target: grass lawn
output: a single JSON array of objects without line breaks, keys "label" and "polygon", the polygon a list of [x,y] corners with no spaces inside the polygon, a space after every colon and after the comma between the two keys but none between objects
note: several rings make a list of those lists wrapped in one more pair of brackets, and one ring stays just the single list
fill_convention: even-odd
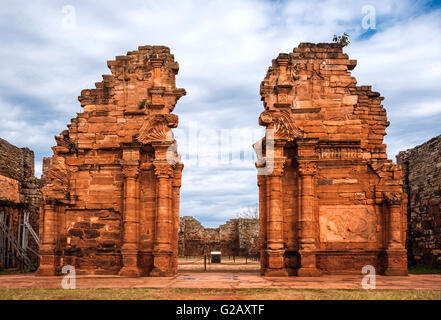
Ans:
[{"label": "grass lawn", "polygon": [[409,274],[441,274],[441,269],[432,268],[427,266],[418,266],[414,267],[409,267],[408,270]]},{"label": "grass lawn", "polygon": [[440,293],[438,290],[371,290],[315,289],[184,289],[180,288],[166,289],[84,289],[66,290],[61,289],[0,289],[0,300],[170,300],[247,300],[245,299],[254,300],[440,300]]}]

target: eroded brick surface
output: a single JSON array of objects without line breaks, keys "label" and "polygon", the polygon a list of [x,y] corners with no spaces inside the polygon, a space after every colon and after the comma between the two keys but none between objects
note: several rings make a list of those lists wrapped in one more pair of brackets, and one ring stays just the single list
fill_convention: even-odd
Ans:
[{"label": "eroded brick surface", "polygon": [[78,274],[118,274],[126,276],[149,275],[173,275],[177,269],[177,239],[179,219],[179,192],[182,168],[171,129],[178,125],[178,117],[172,112],[178,99],[186,93],[184,89],[176,89],[175,80],[179,67],[167,46],[144,46],[107,62],[112,74],[103,75],[103,80],[96,83],[96,88],[83,90],[79,99],[83,110],[56,139],[57,144],[53,148],[54,155],[49,159],[45,159],[43,178],[46,184],[43,189],[44,203],[41,217],[44,227],[41,233],[42,243],[41,252],[42,258],[38,274],[43,275],[57,274],[64,264],[75,265]]},{"label": "eroded brick surface", "polygon": [[[39,225],[39,208],[41,197],[41,181],[34,176],[34,152],[27,148],[19,148],[0,138],[0,213],[3,213],[3,221],[8,227],[17,241],[19,238],[19,223],[23,217],[25,212],[29,213],[29,221],[33,229],[38,233]],[[14,268],[19,266],[19,261],[10,249],[10,245],[6,251],[10,254],[0,250],[0,269],[9,268]],[[31,249],[37,250],[38,247],[36,241],[29,236],[30,240],[28,242]],[[37,264],[39,258],[34,254],[30,254],[31,263]],[[3,237],[0,241],[4,241],[2,248],[7,247],[7,241]]]},{"label": "eroded brick surface", "polygon": [[407,274],[405,242],[406,219],[405,214],[406,198],[402,191],[401,167],[387,159],[386,146],[383,142],[386,128],[389,124],[380,94],[371,90],[371,86],[356,86],[356,80],[349,71],[355,67],[357,61],[349,59],[339,44],[322,44],[302,43],[289,54],[280,54],[272,63],[260,88],[264,109],[259,119],[259,124],[266,127],[266,137],[254,145],[258,156],[257,166],[259,188],[261,263],[262,272],[269,275],[318,275],[324,273],[360,273],[364,265],[373,265],[378,272],[390,275]]},{"label": "eroded brick surface", "polygon": [[400,152],[397,157],[397,162],[403,166],[403,189],[408,195],[407,217],[408,219],[408,238],[407,242],[409,265],[425,265],[438,268],[441,268],[441,159],[441,136],[438,136],[421,145],[409,150]]},{"label": "eroded brick surface", "polygon": [[232,219],[217,228],[204,228],[199,221],[192,217],[187,216],[180,218],[179,235],[179,255],[184,256],[195,256],[202,255],[211,251],[221,251],[222,255],[235,256],[239,256],[254,255],[258,254],[259,224],[258,219],[252,219],[242,218]]},{"label": "eroded brick surface", "polygon": [[20,203],[19,182],[20,181],[4,176],[0,176],[0,201],[11,202],[16,204]]}]

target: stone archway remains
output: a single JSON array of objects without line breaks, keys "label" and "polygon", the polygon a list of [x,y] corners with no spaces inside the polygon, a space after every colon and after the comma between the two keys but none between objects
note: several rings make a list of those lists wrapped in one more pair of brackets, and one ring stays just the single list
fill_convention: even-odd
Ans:
[{"label": "stone archway remains", "polygon": [[348,72],[356,66],[356,60],[350,60],[339,44],[323,44],[301,43],[292,53],[279,55],[272,63],[260,88],[264,109],[259,119],[259,124],[267,128],[265,137],[254,145],[257,154],[260,218],[261,273],[267,275],[285,275],[316,276],[325,273],[361,273],[363,266],[372,264],[378,273],[389,275],[407,275],[407,264],[405,242],[406,218],[405,214],[406,198],[402,191],[401,167],[388,160],[383,139],[388,122],[380,94],[372,91],[370,86],[356,86],[356,79]]},{"label": "stone archway remains", "polygon": [[103,76],[103,80],[96,83],[96,89],[83,90],[79,99],[83,110],[56,139],[57,144],[53,149],[54,155],[45,161],[45,179],[47,183],[43,190],[43,204],[41,208],[41,260],[37,275],[56,275],[66,264],[75,266],[77,274],[119,274],[123,276],[137,276],[141,275],[164,276],[174,275],[177,269],[177,240],[179,217],[179,205],[182,164],[179,159],[171,128],[178,126],[178,117],[171,113],[178,99],[186,94],[185,90],[176,88],[174,79],[180,67],[166,46],[143,46],[107,63],[112,73]]},{"label": "stone archway remains", "polygon": [[[401,168],[388,160],[383,139],[388,123],[379,93],[371,91],[371,86],[356,86],[356,81],[349,73],[357,63],[343,53],[340,45],[303,43],[290,54],[280,54],[269,69],[260,89],[265,109],[258,122],[267,128],[265,137],[254,145],[257,155],[260,219],[261,272],[266,275],[319,275],[323,273],[359,273],[364,265],[372,265],[381,273],[392,275],[407,275],[406,251],[404,247],[406,224],[405,213],[406,199],[402,191]],[[176,274],[180,189],[182,167],[171,129],[177,126],[178,118],[172,112],[179,98],[186,94],[185,90],[176,88],[175,79],[179,66],[166,46],[145,46],[107,63],[112,74],[103,76],[103,81],[96,83],[96,89],[83,90],[79,98],[83,110],[56,139],[53,156],[45,160],[43,199],[40,218],[41,258],[38,275],[56,275],[66,265],[75,265],[77,274],[103,274],[167,276]]]}]

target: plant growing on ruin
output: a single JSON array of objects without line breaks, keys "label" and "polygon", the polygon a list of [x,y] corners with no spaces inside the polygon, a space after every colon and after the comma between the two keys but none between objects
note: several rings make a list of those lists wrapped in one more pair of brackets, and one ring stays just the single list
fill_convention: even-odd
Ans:
[{"label": "plant growing on ruin", "polygon": [[139,110],[140,109],[143,109],[144,108],[146,103],[146,99],[144,99],[140,101],[138,105]]},{"label": "plant growing on ruin", "polygon": [[333,42],[338,43],[343,47],[349,44],[350,43],[349,39],[349,35],[345,32],[344,31],[343,35],[339,36],[335,35],[333,37]]}]

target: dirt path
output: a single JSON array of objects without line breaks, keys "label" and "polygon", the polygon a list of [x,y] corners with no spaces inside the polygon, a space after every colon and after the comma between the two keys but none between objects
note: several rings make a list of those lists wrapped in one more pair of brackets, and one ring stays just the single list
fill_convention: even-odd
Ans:
[{"label": "dirt path", "polygon": [[[273,288],[288,289],[361,289],[362,275],[331,275],[319,277],[263,277],[255,273],[238,272],[234,273],[212,272],[183,272],[174,277],[149,277],[127,278],[116,276],[76,276],[76,288],[164,288],[225,289],[269,289]],[[441,290],[441,274],[425,274],[393,277],[377,276],[376,281],[376,289],[411,290]],[[39,277],[32,274],[8,274],[0,276],[0,288],[60,288],[63,277]]]}]

